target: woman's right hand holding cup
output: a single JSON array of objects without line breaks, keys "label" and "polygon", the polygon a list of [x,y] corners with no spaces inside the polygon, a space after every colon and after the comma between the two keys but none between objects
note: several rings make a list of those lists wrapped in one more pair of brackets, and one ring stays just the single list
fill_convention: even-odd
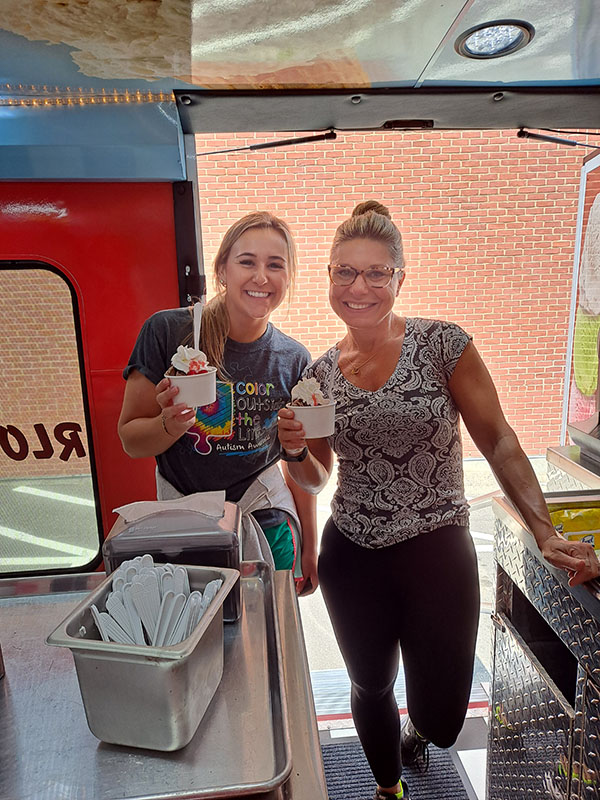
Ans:
[{"label": "woman's right hand holding cup", "polygon": [[291,409],[284,407],[278,411],[278,434],[280,442],[283,448],[289,455],[293,456],[302,452],[307,445],[304,429],[301,423],[294,418],[294,413]]},{"label": "woman's right hand holding cup", "polygon": [[185,403],[174,403],[176,396],[179,391],[178,387],[173,386],[168,378],[163,378],[156,386],[156,400],[161,409],[161,420],[163,431],[175,439],[179,438],[191,428],[195,420],[195,409],[190,409]]}]

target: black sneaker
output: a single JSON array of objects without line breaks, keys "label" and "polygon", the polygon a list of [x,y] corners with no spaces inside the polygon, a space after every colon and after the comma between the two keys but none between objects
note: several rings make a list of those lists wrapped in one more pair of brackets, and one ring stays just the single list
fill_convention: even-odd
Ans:
[{"label": "black sneaker", "polygon": [[401,779],[401,788],[400,792],[396,793],[391,793],[385,792],[379,788],[377,789],[373,800],[409,800],[409,792],[407,784]]},{"label": "black sneaker", "polygon": [[418,733],[408,716],[401,730],[401,739],[400,744],[402,764],[406,766],[419,766],[423,772],[427,771],[429,764],[429,750],[428,752],[429,741]]}]

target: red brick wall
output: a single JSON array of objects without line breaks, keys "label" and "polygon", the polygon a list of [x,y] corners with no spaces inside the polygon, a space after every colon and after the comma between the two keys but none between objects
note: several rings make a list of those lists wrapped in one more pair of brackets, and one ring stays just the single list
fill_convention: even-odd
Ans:
[{"label": "red brick wall", "polygon": [[[70,291],[65,281],[53,272],[43,269],[11,270],[0,270],[0,316],[3,343],[0,354],[2,369],[2,385],[0,389],[0,425],[11,431],[7,438],[7,449],[16,454],[28,456],[22,460],[15,460],[0,448],[0,478],[35,477],[54,475],[84,475],[90,473],[77,346]],[[62,423],[71,423],[81,426],[80,439],[87,455],[80,457],[73,451],[68,461],[59,458],[65,447],[54,436],[55,427]],[[50,444],[43,445],[44,433],[37,426],[43,426]],[[42,453],[49,455],[51,446],[53,457],[40,457]]]},{"label": "red brick wall", "polygon": [[[274,322],[304,342],[315,357],[343,334],[343,326],[328,307],[326,269],[333,230],[361,199],[377,198],[386,204],[404,234],[407,276],[396,308],[402,313],[451,319],[471,332],[494,378],[508,418],[530,455],[543,454],[547,445],[558,443],[559,438],[579,180],[582,150],[518,139],[514,132],[368,133],[339,134],[337,141],[198,159],[204,246],[208,270],[224,229],[241,214],[267,207],[287,219],[296,235],[300,259],[297,289],[290,309],[280,308]],[[45,282],[25,282],[19,273],[4,273],[0,303],[4,338],[1,424],[18,426],[37,449],[33,425],[40,421],[83,421],[69,294],[61,279],[47,272]],[[27,375],[15,375],[9,342],[16,352],[41,347],[49,366],[36,376],[36,395],[23,396]],[[289,134],[258,134],[250,136],[210,136],[197,138],[198,152],[282,138]],[[52,474],[56,459],[28,460],[26,474]],[[88,473],[87,458],[60,462],[60,472]],[[19,475],[19,462],[4,459],[4,477]],[[33,308],[42,311],[42,321],[33,328]],[[465,455],[478,455],[469,440],[465,441]]]},{"label": "red brick wall", "polygon": [[[343,334],[343,327],[328,307],[326,269],[333,231],[359,201],[373,197],[385,203],[404,235],[407,275],[397,306],[399,313],[451,319],[470,331],[493,376],[506,414],[529,455],[544,454],[546,446],[559,440],[580,170],[585,150],[518,139],[515,132],[340,133],[337,140],[279,149],[202,157],[198,161],[205,257],[208,271],[223,231],[238,217],[256,208],[268,208],[286,219],[296,234],[301,266],[292,309],[279,311],[274,321],[285,331],[303,341],[315,357]],[[288,134],[216,135],[197,137],[198,153],[281,138]],[[465,438],[465,455],[478,455],[472,443]]]}]

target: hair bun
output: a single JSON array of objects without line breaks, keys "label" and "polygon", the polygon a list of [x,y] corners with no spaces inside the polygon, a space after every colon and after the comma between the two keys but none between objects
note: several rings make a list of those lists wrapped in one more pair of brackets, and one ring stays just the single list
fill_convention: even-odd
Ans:
[{"label": "hair bun", "polygon": [[360,203],[355,207],[352,213],[352,217],[360,216],[370,212],[376,213],[391,219],[390,213],[387,207],[375,200],[369,200]]}]

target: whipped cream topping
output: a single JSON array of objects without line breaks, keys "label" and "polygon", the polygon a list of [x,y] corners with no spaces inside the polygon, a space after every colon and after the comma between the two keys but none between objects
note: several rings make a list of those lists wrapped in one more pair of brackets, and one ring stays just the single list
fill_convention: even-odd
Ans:
[{"label": "whipped cream topping", "polygon": [[205,353],[197,349],[180,345],[177,349],[176,353],[172,356],[171,363],[175,369],[185,374],[197,374],[200,372],[207,371],[209,367]]},{"label": "whipped cream topping", "polygon": [[313,377],[301,379],[292,390],[291,395],[292,403],[310,406],[324,405],[330,402],[322,393],[319,381]]}]

